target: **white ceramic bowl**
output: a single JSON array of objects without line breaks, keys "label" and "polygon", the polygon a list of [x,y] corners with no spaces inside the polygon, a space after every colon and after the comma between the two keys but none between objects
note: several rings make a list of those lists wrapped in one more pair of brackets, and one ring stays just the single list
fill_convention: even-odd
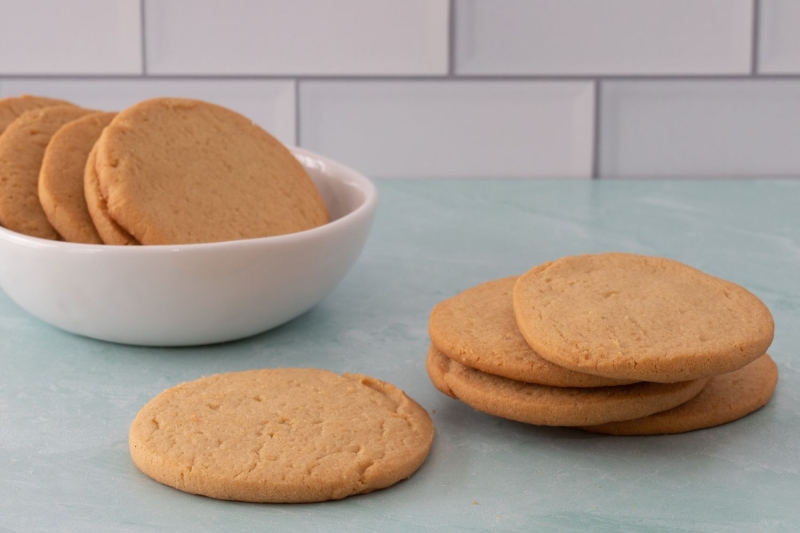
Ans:
[{"label": "white ceramic bowl", "polygon": [[105,246],[57,242],[30,237],[0,228],[0,287],[20,306],[42,320],[67,331],[99,339],[127,344],[171,346],[216,343],[254,335],[289,321],[316,305],[341,281],[362,250],[371,227],[377,201],[377,190],[367,178],[348,167],[295,147],[291,150],[308,171],[328,206],[332,221],[324,226],[289,235],[218,243],[169,246]]}]

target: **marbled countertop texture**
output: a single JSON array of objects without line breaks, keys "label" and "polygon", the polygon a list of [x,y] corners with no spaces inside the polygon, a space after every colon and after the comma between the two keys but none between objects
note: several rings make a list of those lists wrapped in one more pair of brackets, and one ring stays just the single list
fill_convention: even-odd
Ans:
[{"label": "marbled countertop texture", "polygon": [[[340,286],[311,312],[275,330],[242,341],[213,346],[163,349],[115,345],[67,334],[28,315],[0,292],[0,533],[50,531],[368,531],[481,530],[626,531],[800,531],[800,181],[582,181],[379,181],[381,200],[374,230],[361,258]],[[528,426],[482,414],[435,391],[424,370],[428,314],[435,303],[480,282],[523,272],[539,263],[566,255],[615,250],[669,257],[743,285],[764,300],[775,316],[776,336],[770,352],[781,370],[776,394],[766,407],[742,420],[721,427],[679,435],[652,437],[607,437],[569,429]],[[323,504],[266,505],[219,501],[185,494],[150,480],[133,466],[126,447],[129,423],[144,403],[167,387],[213,373],[256,368],[306,366],[369,374],[400,386],[430,412],[438,430],[430,458],[412,478],[384,491]]]}]

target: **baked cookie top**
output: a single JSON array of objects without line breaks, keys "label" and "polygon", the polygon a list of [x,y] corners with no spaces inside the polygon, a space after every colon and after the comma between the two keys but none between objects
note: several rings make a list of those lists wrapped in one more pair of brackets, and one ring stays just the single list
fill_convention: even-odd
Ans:
[{"label": "baked cookie top", "polygon": [[568,369],[614,378],[661,382],[684,381],[728,372],[738,369],[764,354],[773,340],[774,324],[769,310],[757,297],[738,285],[709,275],[673,260],[623,253],[605,253],[567,257],[535,267],[518,279],[513,292],[513,305],[519,329],[530,346],[542,357]]},{"label": "baked cookie top", "polygon": [[616,435],[648,435],[681,433],[725,424],[739,419],[755,411],[765,405],[773,395],[778,379],[778,368],[769,355],[766,354],[734,372],[712,377],[704,388],[696,397],[673,409],[638,419],[609,423],[595,426],[581,427],[586,431]]},{"label": "baked cookie top", "polygon": [[431,345],[426,366],[436,388],[480,411],[497,416],[530,424],[558,426],[583,426],[636,418],[673,408],[695,397],[706,383],[706,379],[675,383],[641,383],[612,387],[584,388],[558,387],[526,383],[485,373],[465,366],[448,358]]},{"label": "baked cookie top", "polygon": [[38,179],[45,150],[51,138],[64,124],[95,112],[70,105],[45,107],[25,112],[8,126],[0,138],[0,223],[8,229],[31,236],[54,240],[60,237],[49,222],[41,206],[38,195]]},{"label": "baked cookie top", "polygon": [[79,243],[98,244],[103,243],[95,228],[88,210],[84,193],[84,178],[86,163],[90,152],[103,130],[114,117],[116,113],[95,113],[70,122],[60,128],[52,138],[47,146],[42,163],[38,183],[39,200],[49,222],[66,241]]},{"label": "baked cookie top", "polygon": [[228,109],[196,100],[160,98],[139,103],[119,113],[102,134],[97,144],[96,170],[102,196],[106,201],[109,216],[141,244],[177,244],[200,243],[274,236],[310,229],[329,222],[328,212],[320,194],[304,168],[281,143],[248,119]]},{"label": "baked cookie top", "polygon": [[147,475],[160,482],[184,491],[222,499],[258,502],[311,502],[338,499],[387,487],[409,476],[421,466],[429,452],[434,434],[433,423],[425,410],[393,385],[362,375],[350,374],[338,375],[322,369],[288,369],[255,370],[215,375],[179,385],[164,391],[144,406],[131,425],[129,439],[130,451],[135,464]]},{"label": "baked cookie top", "polygon": [[521,381],[561,387],[592,387],[628,384],[630,380],[618,380],[577,372],[561,367],[542,358],[528,345],[517,326],[512,303],[512,293],[517,277],[508,277],[478,285],[437,304],[430,315],[429,334],[434,345],[446,356],[462,364],[488,373]]},{"label": "baked cookie top", "polygon": [[24,95],[17,97],[11,97],[0,99],[0,136],[14,120],[24,113],[31,110],[47,107],[63,105],[74,105],[69,102],[61,100],[43,97],[28,95]]}]

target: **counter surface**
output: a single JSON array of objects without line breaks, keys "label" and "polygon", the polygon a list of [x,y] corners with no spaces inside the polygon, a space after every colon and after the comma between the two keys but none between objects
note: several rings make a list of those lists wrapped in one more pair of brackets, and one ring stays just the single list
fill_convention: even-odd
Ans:
[{"label": "counter surface", "polygon": [[[381,199],[375,226],[363,255],[341,285],[314,310],[279,328],[252,338],[222,345],[172,349],[115,345],[67,334],[28,315],[0,292],[0,533],[50,531],[350,531],[479,530],[674,531],[788,531],[800,529],[800,181],[622,181],[432,180],[378,182]],[[566,255],[614,250],[666,256],[743,285],[767,302],[776,320],[776,336],[770,352],[781,370],[777,393],[766,407],[743,420],[717,428],[673,436],[607,437],[571,429],[528,426],[480,413],[435,391],[425,372],[428,314],[435,303],[480,282],[523,272],[536,264]],[[133,466],[127,450],[127,431],[132,418],[149,399],[167,387],[213,373],[256,368],[307,366],[372,375],[401,387],[429,411],[438,429],[430,458],[412,478],[384,491],[323,504],[267,505],[226,502],[185,494],[150,480]]]}]

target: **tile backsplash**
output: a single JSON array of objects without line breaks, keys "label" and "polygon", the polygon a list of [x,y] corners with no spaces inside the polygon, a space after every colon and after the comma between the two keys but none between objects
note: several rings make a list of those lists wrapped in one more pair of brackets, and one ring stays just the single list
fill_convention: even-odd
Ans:
[{"label": "tile backsplash", "polygon": [[217,102],[247,115],[285,142],[300,145],[350,164],[372,177],[412,178],[535,177],[800,177],[800,2],[796,0],[18,0],[0,0],[0,97],[29,93],[66,98],[84,106],[112,110],[153,96],[184,96]]}]

